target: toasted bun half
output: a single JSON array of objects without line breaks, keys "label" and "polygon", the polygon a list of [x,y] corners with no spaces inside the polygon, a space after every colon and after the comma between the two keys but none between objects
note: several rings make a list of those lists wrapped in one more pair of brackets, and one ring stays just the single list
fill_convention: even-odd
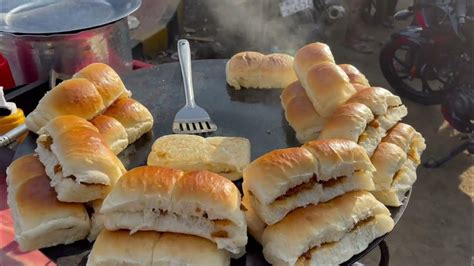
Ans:
[{"label": "toasted bun half", "polygon": [[116,154],[118,154],[125,149],[128,145],[128,138],[127,133],[125,129],[121,123],[115,119],[109,116],[104,115],[100,115],[89,121],[97,128],[112,151]]}]

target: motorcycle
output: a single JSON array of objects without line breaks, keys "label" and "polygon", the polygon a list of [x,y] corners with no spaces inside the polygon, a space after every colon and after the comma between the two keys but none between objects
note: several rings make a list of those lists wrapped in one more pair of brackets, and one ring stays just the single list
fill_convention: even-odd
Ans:
[{"label": "motorcycle", "polygon": [[392,34],[391,39],[381,50],[379,61],[383,75],[389,83],[400,95],[422,104],[439,104],[443,102],[447,92],[458,88],[473,89],[474,58],[473,25],[467,25],[474,21],[473,12],[473,5],[465,2],[470,0],[446,1],[421,0],[416,2],[407,10],[403,10],[396,13],[394,19],[403,20],[413,17],[411,25],[396,33]]}]

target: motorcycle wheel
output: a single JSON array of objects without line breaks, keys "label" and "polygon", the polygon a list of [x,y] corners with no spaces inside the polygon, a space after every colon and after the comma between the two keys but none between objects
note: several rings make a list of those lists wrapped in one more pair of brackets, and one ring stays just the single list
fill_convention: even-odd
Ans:
[{"label": "motorcycle wheel", "polygon": [[[445,94],[443,90],[433,90],[426,79],[418,75],[409,74],[416,68],[415,65],[416,58],[419,48],[416,46],[408,43],[398,42],[396,40],[388,43],[381,49],[379,60],[381,70],[385,78],[394,90],[400,95],[421,104],[427,105],[440,104],[443,99]],[[421,89],[404,81],[412,81],[417,79],[421,81]],[[400,50],[407,51],[408,56],[405,58],[398,58],[396,52]],[[403,71],[399,71],[401,67]]]}]

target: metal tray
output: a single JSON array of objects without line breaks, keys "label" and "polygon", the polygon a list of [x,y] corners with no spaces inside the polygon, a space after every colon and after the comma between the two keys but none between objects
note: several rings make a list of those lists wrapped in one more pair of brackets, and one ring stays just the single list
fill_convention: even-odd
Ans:
[{"label": "metal tray", "polygon": [[[280,101],[280,90],[247,90],[235,91],[226,85],[225,76],[225,64],[227,60],[201,60],[193,62],[193,76],[196,102],[207,110],[213,120],[218,126],[218,131],[212,135],[227,136],[240,136],[250,139],[252,150],[252,160],[269,151],[280,148],[300,145],[295,138],[294,132],[285,120]],[[135,71],[123,77],[125,84],[133,93],[133,97],[149,108],[155,119],[153,131],[143,137],[123,151],[119,156],[127,169],[146,164],[146,159],[154,139],[167,134],[172,134],[171,127],[174,115],[184,103],[184,95],[179,64],[174,63],[160,65],[154,68]],[[70,245],[62,245],[40,250],[54,261],[73,258],[77,263],[82,265],[86,262],[88,252],[93,245],[84,240]],[[246,256],[238,260],[233,260],[231,265],[268,265],[262,255],[260,245],[250,237]],[[32,152],[36,146],[34,134],[30,134],[23,144],[19,146],[16,157]],[[372,250],[383,240],[384,236],[373,241],[368,248],[345,263],[350,264],[358,260]],[[407,205],[410,193],[401,208],[389,208],[396,223],[400,219]],[[240,187],[241,181],[235,183]]]},{"label": "metal tray", "polygon": [[28,0],[0,0],[0,31],[13,33],[26,34],[44,34],[73,32],[96,27],[120,20],[138,9],[141,4],[141,0],[38,0],[34,1]]}]

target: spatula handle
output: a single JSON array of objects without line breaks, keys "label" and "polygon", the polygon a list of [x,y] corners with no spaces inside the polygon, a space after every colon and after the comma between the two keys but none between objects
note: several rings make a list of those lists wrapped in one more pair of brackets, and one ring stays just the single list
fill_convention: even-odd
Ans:
[{"label": "spatula handle", "polygon": [[191,58],[190,46],[188,41],[184,39],[178,40],[178,55],[183,79],[186,101],[186,105],[194,107],[195,105],[193,87],[192,81]]}]

